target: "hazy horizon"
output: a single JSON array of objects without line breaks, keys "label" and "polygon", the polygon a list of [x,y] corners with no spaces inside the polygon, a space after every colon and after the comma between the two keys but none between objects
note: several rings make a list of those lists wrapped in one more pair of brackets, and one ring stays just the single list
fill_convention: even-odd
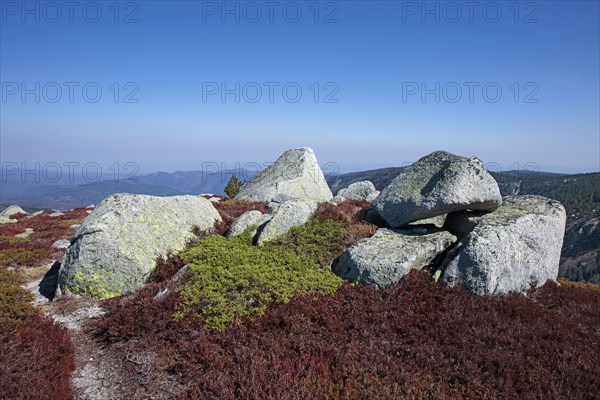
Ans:
[{"label": "hazy horizon", "polygon": [[0,160],[4,163],[96,163],[107,166],[134,163],[140,173],[200,169],[202,162],[272,162],[287,148],[312,146],[321,164],[336,163],[343,172],[399,166],[441,149],[464,156],[475,156],[506,171],[536,164],[540,171],[571,173],[600,171],[600,3],[587,1],[479,2],[472,9],[461,2],[277,2],[226,2],[146,1],[117,3],[81,2],[71,8],[60,2],[1,2],[0,17]]}]

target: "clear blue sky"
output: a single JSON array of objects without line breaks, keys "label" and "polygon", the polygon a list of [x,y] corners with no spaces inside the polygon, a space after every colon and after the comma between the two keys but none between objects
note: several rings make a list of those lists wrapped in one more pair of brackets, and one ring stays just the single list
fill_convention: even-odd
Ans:
[{"label": "clear blue sky", "polygon": [[[302,146],[314,147],[320,162],[336,162],[343,171],[405,164],[440,148],[465,156],[477,155],[487,163],[496,163],[504,169],[535,162],[541,170],[573,172],[600,170],[599,1],[587,1],[491,2],[481,1],[472,11],[460,2],[429,2],[424,10],[421,2],[375,1],[301,2],[284,2],[269,7],[265,2],[228,2],[225,11],[221,2],[163,1],[112,2],[81,2],[72,11],[60,1],[49,7],[46,2],[19,2],[1,1],[0,78],[2,84],[0,156],[3,162],[95,162],[105,165],[135,161],[142,172],[200,169],[203,162],[271,162],[286,148]],[[232,93],[221,99],[221,83],[233,91],[239,82],[239,104]],[[102,97],[92,104],[97,86],[102,90]],[[303,95],[293,103],[298,86]],[[273,85],[273,102],[269,98],[269,85]],[[257,100],[256,86],[261,87],[262,96]],[[74,89],[71,103],[68,84]],[[422,98],[422,87],[431,92]],[[23,97],[22,89],[33,91]],[[234,13],[239,6],[239,23]],[[87,83],[87,98],[82,93]],[[474,98],[469,99],[469,84]]]}]

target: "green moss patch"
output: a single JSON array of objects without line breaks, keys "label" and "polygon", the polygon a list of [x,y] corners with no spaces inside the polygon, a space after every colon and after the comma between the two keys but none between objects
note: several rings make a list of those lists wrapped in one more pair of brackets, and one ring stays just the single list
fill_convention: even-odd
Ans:
[{"label": "green moss patch", "polygon": [[189,281],[181,286],[179,290],[182,306],[177,314],[178,318],[191,313],[203,318],[208,328],[219,331],[223,330],[237,319],[250,316],[262,315],[271,302],[287,302],[297,295],[312,292],[332,294],[342,285],[342,280],[330,272],[322,269],[311,257],[288,247],[285,243],[273,244],[260,248],[252,246],[249,232],[234,239],[229,239],[219,236],[209,236],[181,254],[181,258],[186,262],[191,273]]},{"label": "green moss patch", "polygon": [[0,324],[8,324],[22,320],[34,313],[33,307],[31,303],[34,295],[19,286],[24,283],[23,280],[17,273],[0,268]]},{"label": "green moss patch", "polygon": [[21,248],[9,248],[0,250],[0,267],[21,266],[26,266],[38,260],[45,252],[41,250],[33,250]]}]

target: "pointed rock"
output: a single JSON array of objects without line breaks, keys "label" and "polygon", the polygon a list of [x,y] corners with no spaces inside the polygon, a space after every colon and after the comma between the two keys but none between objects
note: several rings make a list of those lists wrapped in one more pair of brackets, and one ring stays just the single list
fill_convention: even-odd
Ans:
[{"label": "pointed rock", "polygon": [[298,148],[287,150],[273,164],[242,185],[235,199],[270,202],[275,198],[282,198],[286,200],[290,198],[304,199],[320,202],[330,200],[333,196],[329,188],[312,149],[308,148]]}]

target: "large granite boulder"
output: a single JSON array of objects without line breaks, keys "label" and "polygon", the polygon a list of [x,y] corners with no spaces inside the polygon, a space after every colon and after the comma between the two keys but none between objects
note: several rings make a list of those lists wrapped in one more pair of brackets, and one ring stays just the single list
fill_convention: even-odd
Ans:
[{"label": "large granite boulder", "polygon": [[185,246],[187,241],[194,237],[192,230],[195,225],[204,230],[210,230],[221,218],[211,202],[198,196],[155,197],[146,195],[114,194],[105,199],[83,222],[77,230],[65,255],[64,263],[59,276],[59,288],[62,294],[90,295],[100,299],[110,298],[130,291],[142,285],[155,267],[155,261],[158,256],[164,256],[170,251],[181,251]]},{"label": "large granite boulder", "polygon": [[234,237],[238,236],[243,233],[249,228],[253,226],[259,227],[268,221],[273,217],[268,214],[263,214],[259,211],[255,210],[250,210],[241,215],[239,218],[234,221],[226,233],[226,237]]},{"label": "large granite boulder", "polygon": [[27,212],[23,210],[20,206],[16,205],[12,205],[2,210],[4,211],[0,212],[0,217],[4,217],[9,218],[17,214],[27,214]]},{"label": "large granite boulder", "polygon": [[542,285],[548,280],[557,279],[562,244],[565,227],[566,215],[564,207],[557,201],[538,196],[516,196],[505,198],[503,203],[497,211],[483,216],[473,230],[465,239],[462,247],[455,258],[449,262],[441,281],[450,286],[462,286],[480,295],[500,294],[515,291],[523,292],[529,289],[531,284],[538,286]]},{"label": "large granite boulder", "polygon": [[291,228],[305,224],[312,216],[317,209],[318,203],[313,201],[296,199],[284,202],[274,213],[272,217],[259,232],[256,241],[258,245],[266,241],[272,240],[286,234]]},{"label": "large granite boulder", "polygon": [[446,231],[438,230],[424,234],[416,234],[410,231],[397,231],[381,228],[371,237],[359,241],[344,252],[332,270],[337,275],[350,281],[354,281],[373,286],[379,289],[384,288],[398,281],[413,269],[422,269],[430,263],[447,249],[456,241],[456,237]]},{"label": "large granite boulder", "polygon": [[270,202],[274,199],[285,199],[296,198],[320,202],[330,200],[333,196],[329,188],[312,149],[308,148],[295,148],[285,152],[271,165],[242,185],[235,199]]},{"label": "large granite boulder", "polygon": [[350,184],[347,188],[340,189],[336,195],[347,199],[356,200],[365,200],[370,202],[374,200],[379,194],[372,182],[365,180],[366,181],[361,181]]},{"label": "large granite boulder", "polygon": [[373,206],[381,216],[391,227],[402,227],[412,222],[462,210],[471,210],[492,211],[498,208],[502,201],[499,189],[495,179],[485,170],[481,161],[476,158],[465,158],[442,151],[438,151],[422,158],[403,170],[381,193],[373,202]]}]

